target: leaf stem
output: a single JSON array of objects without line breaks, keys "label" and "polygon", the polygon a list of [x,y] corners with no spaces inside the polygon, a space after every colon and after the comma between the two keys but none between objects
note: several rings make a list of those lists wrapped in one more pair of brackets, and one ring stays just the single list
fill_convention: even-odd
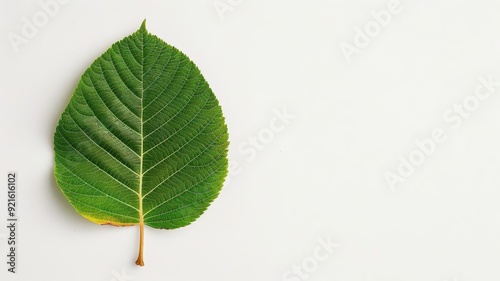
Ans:
[{"label": "leaf stem", "polygon": [[136,263],[137,265],[144,266],[143,256],[144,242],[144,223],[141,219],[140,228],[140,239],[139,252],[138,257]]}]

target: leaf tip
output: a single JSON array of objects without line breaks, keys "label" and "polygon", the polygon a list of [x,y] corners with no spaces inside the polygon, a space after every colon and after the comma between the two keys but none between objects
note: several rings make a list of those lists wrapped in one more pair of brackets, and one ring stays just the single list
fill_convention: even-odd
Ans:
[{"label": "leaf tip", "polygon": [[146,26],[146,19],[144,19],[141,25],[140,30],[141,31],[147,31]]}]

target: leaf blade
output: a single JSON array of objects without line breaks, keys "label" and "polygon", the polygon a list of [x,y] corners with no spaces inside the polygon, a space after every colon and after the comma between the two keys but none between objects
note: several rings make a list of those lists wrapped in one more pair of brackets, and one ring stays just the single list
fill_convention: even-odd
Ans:
[{"label": "leaf blade", "polygon": [[227,127],[218,101],[196,65],[183,53],[147,31],[144,23],[138,31],[114,44],[85,71],[68,105],[60,118],[54,137],[55,163],[54,173],[59,187],[76,210],[84,217],[96,223],[122,226],[127,225],[141,225],[141,246],[143,242],[143,225],[155,228],[172,229],[188,225],[199,217],[219,194],[228,171],[227,151],[228,145]]}]

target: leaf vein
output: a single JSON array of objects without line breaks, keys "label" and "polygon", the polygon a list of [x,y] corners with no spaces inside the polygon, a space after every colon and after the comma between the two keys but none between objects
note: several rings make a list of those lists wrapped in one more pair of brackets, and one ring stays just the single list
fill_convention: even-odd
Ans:
[{"label": "leaf vein", "polygon": [[61,133],[62,138],[69,144],[71,148],[84,158],[91,164],[106,174],[115,181],[121,185],[132,191],[137,194],[139,194],[137,192],[128,186],[117,179],[99,166],[95,163],[91,161],[88,157],[84,155],[70,143],[66,137]]}]

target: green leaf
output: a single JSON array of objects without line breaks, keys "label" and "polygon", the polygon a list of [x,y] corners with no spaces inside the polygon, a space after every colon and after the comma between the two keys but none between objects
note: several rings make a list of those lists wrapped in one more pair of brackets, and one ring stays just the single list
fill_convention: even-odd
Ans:
[{"label": "green leaf", "polygon": [[77,212],[92,222],[117,226],[139,225],[140,235],[138,266],[143,264],[144,225],[164,229],[173,229],[185,226],[196,220],[219,194],[228,171],[227,151],[228,147],[228,137],[227,128],[218,101],[196,65],[184,54],[147,31],[144,22],[138,31],[113,45],[86,70],[59,121],[54,135],[55,165],[55,178],[61,190]]}]

